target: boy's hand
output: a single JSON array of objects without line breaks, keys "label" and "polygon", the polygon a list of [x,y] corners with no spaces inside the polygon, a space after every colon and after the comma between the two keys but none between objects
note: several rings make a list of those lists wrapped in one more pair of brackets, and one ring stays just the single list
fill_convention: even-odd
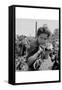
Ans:
[{"label": "boy's hand", "polygon": [[43,50],[39,45],[39,52],[40,54]]}]

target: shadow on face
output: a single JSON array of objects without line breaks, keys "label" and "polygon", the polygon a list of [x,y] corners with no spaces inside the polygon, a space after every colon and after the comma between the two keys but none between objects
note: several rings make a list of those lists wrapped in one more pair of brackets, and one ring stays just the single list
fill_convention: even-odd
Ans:
[{"label": "shadow on face", "polygon": [[43,33],[39,35],[38,38],[38,43],[41,45],[45,45],[48,38],[47,34],[43,34]]}]

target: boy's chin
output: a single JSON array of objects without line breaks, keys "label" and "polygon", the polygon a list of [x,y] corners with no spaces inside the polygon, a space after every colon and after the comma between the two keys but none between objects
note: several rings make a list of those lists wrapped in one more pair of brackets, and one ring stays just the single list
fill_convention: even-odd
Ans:
[{"label": "boy's chin", "polygon": [[46,46],[46,44],[45,43],[41,43],[40,46]]}]

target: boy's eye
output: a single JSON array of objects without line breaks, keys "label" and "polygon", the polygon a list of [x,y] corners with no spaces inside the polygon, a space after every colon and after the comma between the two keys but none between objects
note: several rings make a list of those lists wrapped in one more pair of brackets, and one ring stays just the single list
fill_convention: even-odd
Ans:
[{"label": "boy's eye", "polygon": [[46,40],[46,38],[43,39]]},{"label": "boy's eye", "polygon": [[46,38],[43,39],[46,40]]}]

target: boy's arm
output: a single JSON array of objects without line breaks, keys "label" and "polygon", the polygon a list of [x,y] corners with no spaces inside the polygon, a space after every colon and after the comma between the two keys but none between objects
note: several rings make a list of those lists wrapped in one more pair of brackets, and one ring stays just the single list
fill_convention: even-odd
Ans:
[{"label": "boy's arm", "polygon": [[36,60],[38,56],[43,50],[40,46],[39,49],[35,54],[28,58],[28,63],[27,61],[28,65],[30,65]]}]

